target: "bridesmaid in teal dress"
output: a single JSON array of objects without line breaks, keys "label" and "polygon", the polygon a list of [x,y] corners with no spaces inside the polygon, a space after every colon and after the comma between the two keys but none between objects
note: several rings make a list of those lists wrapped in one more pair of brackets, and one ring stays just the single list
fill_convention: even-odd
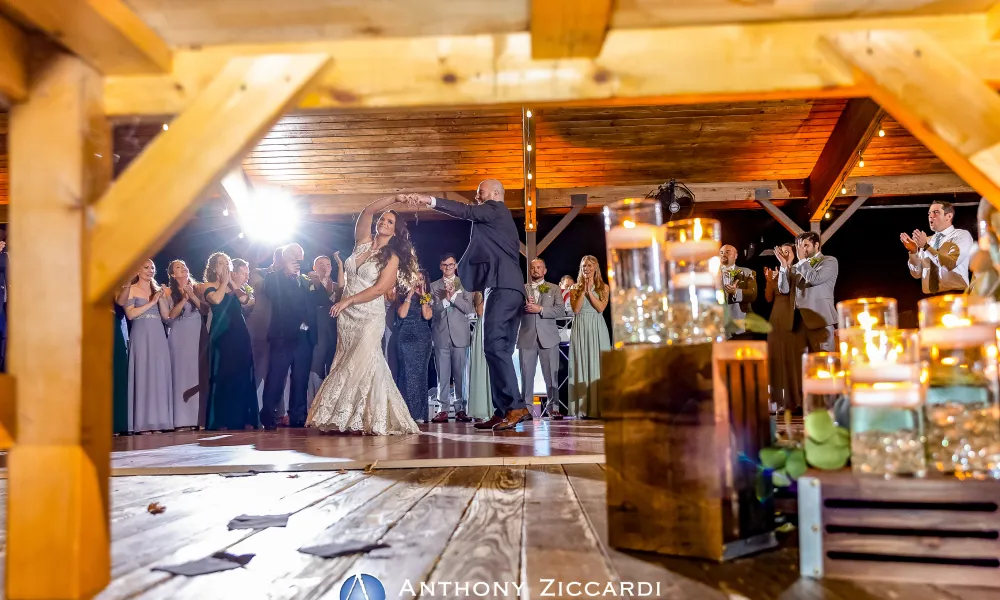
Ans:
[{"label": "bridesmaid in teal dress", "polygon": [[476,291],[473,301],[478,318],[475,324],[470,350],[469,369],[468,412],[471,417],[478,419],[487,419],[491,417],[494,411],[487,362],[486,364],[483,328],[483,318],[485,303],[482,293]]},{"label": "bridesmaid in teal dress", "polygon": [[609,299],[609,287],[603,282],[597,260],[594,256],[587,255],[581,260],[578,281],[571,289],[570,298],[572,310],[575,314],[570,341],[569,360],[569,410],[572,415],[587,418],[600,418],[601,404],[597,385],[600,378],[600,356],[602,351],[610,349],[610,336],[602,313],[606,309]]},{"label": "bridesmaid in teal dress", "polygon": [[209,347],[209,390],[206,428],[212,430],[240,430],[259,426],[258,405],[250,335],[243,314],[241,302],[234,293],[234,288],[241,288],[246,281],[233,283],[233,263],[225,253],[217,252],[209,258],[205,273],[205,299],[210,304],[212,312]]}]

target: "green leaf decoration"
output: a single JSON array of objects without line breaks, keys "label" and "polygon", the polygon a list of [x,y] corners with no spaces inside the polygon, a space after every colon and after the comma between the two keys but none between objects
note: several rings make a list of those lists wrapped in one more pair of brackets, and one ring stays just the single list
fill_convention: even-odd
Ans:
[{"label": "green leaf decoration", "polygon": [[834,434],[835,426],[832,417],[827,410],[816,410],[805,416],[804,421],[806,436],[816,442],[823,443],[828,441]]},{"label": "green leaf decoration", "polygon": [[755,313],[746,314],[744,329],[749,332],[755,333],[766,334],[772,332],[772,327],[769,322],[761,316]]},{"label": "green leaf decoration", "polygon": [[846,428],[837,426],[835,429],[835,434],[828,443],[835,445],[835,446],[849,449],[851,444],[851,436],[850,431]]},{"label": "green leaf decoration", "polygon": [[805,457],[809,465],[824,470],[835,470],[844,467],[850,457],[850,447],[840,447],[834,444],[828,444],[818,443],[807,437],[805,441]]},{"label": "green leaf decoration", "polygon": [[764,448],[760,450],[759,456],[762,464],[765,468],[774,470],[784,468],[786,461],[786,451],[782,448]]},{"label": "green leaf decoration", "polygon": [[779,533],[789,533],[795,530],[795,525],[790,522],[786,522],[776,528],[775,531]]},{"label": "green leaf decoration", "polygon": [[788,487],[791,485],[791,481],[787,475],[783,471],[779,470],[772,473],[772,482],[775,487]]},{"label": "green leaf decoration", "polygon": [[785,467],[785,471],[790,478],[797,479],[803,475],[807,470],[807,465],[804,450],[797,448],[790,452],[786,460]]}]

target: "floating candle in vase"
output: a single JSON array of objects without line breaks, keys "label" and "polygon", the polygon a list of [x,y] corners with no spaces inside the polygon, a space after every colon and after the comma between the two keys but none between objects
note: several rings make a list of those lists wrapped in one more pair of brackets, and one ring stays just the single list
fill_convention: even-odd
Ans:
[{"label": "floating candle in vase", "polygon": [[660,243],[662,237],[661,228],[656,226],[625,220],[622,225],[614,227],[606,232],[606,240],[608,249],[638,249],[651,247]]}]

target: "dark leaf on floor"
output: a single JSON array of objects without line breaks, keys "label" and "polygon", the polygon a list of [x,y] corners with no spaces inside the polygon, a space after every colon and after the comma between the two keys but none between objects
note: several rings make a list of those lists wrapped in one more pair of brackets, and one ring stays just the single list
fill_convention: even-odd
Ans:
[{"label": "dark leaf on floor", "polygon": [[299,548],[299,552],[313,555],[325,558],[334,558],[354,554],[366,553],[383,548],[389,548],[388,544],[376,542],[352,541],[346,541]]},{"label": "dark leaf on floor", "polygon": [[236,555],[220,552],[209,557],[177,565],[157,567],[153,567],[152,571],[160,571],[178,575],[182,575],[190,577],[240,568],[248,563],[255,556],[252,554]]},{"label": "dark leaf on floor", "polygon": [[153,515],[160,514],[166,511],[166,507],[158,502],[154,502],[149,504],[146,511]]},{"label": "dark leaf on floor", "polygon": [[243,472],[219,473],[223,477],[229,478],[240,477],[245,477],[254,476],[258,474],[256,471],[250,470],[246,472]]},{"label": "dark leaf on floor", "polygon": [[241,515],[231,520],[228,524],[228,530],[243,529],[260,529],[272,527],[285,527],[290,514],[272,515]]}]

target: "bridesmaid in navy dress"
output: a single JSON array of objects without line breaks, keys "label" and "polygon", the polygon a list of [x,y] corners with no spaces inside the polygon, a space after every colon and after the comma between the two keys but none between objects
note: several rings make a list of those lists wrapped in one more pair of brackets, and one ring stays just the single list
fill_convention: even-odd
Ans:
[{"label": "bridesmaid in navy dress", "polygon": [[258,427],[258,405],[250,334],[244,319],[241,301],[234,292],[232,262],[226,254],[218,252],[209,257],[205,272],[205,299],[211,305],[212,315],[209,345],[209,357],[210,365],[207,419],[206,429],[223,430],[238,430]]},{"label": "bridesmaid in navy dress", "polygon": [[397,385],[404,398],[412,418],[419,422],[426,422],[429,416],[428,399],[428,370],[432,344],[430,321],[432,317],[432,307],[425,295],[427,289],[428,275],[425,270],[418,271],[416,284],[410,292],[402,297],[402,301],[397,310],[397,320],[395,329],[391,339],[396,345],[398,363],[397,368]]},{"label": "bridesmaid in navy dress", "polygon": [[154,279],[156,269],[152,260],[147,260],[133,280],[124,308],[126,316],[132,323],[129,335],[129,431],[146,432],[173,430],[173,392],[170,354],[164,324],[168,314],[162,290]]}]

